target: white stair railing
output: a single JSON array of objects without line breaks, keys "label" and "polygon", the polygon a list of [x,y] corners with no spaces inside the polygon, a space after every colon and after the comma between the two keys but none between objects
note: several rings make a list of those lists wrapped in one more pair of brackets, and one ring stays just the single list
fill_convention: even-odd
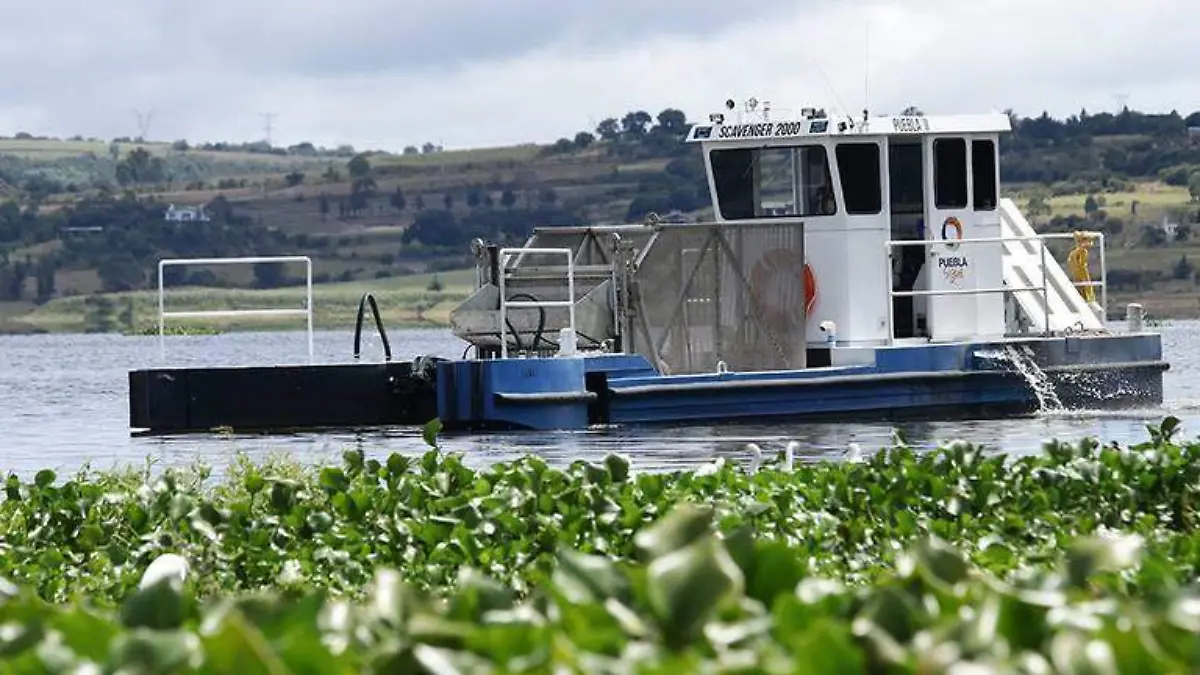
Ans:
[{"label": "white stair railing", "polygon": [[[164,259],[159,261],[158,272],[158,303],[159,315],[158,319],[160,358],[165,359],[165,318],[185,319],[244,316],[269,317],[294,316],[305,316],[307,321],[307,343],[309,363],[312,363],[314,356],[312,301],[313,289],[312,260],[307,256],[252,256],[248,257],[214,258]],[[167,266],[278,263],[303,262],[306,266],[306,302],[304,308],[272,308],[227,310],[165,311],[164,286],[164,271]]]},{"label": "white stair railing", "polygon": [[[1038,235],[1012,200],[1005,197],[1000,203],[1003,243],[1003,279],[1012,288],[1025,288],[1044,278],[1046,287],[1045,293],[1036,293],[1025,290],[1014,290],[1013,295],[1031,323],[1036,326],[1046,326],[1052,332],[1065,331],[1077,327],[1086,330],[1103,330],[1103,321],[1079,292],[1077,283],[1071,280],[1063,268],[1046,249],[1046,240],[1074,238],[1072,233],[1050,233]],[[1087,232],[1097,239],[1100,261],[1100,279],[1086,285],[1100,286],[1101,306],[1107,308],[1107,275],[1103,233]]]}]

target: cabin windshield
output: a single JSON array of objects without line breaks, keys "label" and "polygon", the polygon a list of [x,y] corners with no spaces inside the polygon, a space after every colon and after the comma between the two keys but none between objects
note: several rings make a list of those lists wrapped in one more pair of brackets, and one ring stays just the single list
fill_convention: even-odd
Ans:
[{"label": "cabin windshield", "polygon": [[725,220],[792,217],[826,216],[837,214],[837,209],[827,153],[822,145],[726,149],[713,149],[709,154],[720,213]]}]

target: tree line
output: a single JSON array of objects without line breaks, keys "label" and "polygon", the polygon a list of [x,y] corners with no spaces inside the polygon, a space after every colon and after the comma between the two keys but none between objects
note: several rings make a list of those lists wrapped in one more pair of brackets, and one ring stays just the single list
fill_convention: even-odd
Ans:
[{"label": "tree line", "polygon": [[[155,260],[168,254],[181,257],[271,254],[296,248],[296,239],[236,211],[234,205],[220,195],[208,205],[212,221],[174,223],[163,220],[163,203],[106,190],[51,213],[41,210],[41,198],[56,187],[16,173],[0,160],[0,197],[23,187],[30,191],[0,202],[0,299],[18,298],[31,283],[39,300],[53,296],[55,270],[96,268],[107,291],[139,288],[151,284]],[[1200,201],[1200,143],[1193,140],[1188,128],[1200,127],[1200,111],[1184,117],[1177,113],[1151,114],[1125,109],[1117,113],[1079,113],[1060,120],[1046,114],[1023,118],[1010,111],[1014,132],[1002,139],[1002,169],[1005,182],[1057,183],[1080,193],[1119,187],[1124,180],[1155,178],[1177,185],[1198,186],[1194,192]],[[411,217],[403,242],[431,249],[460,250],[474,237],[521,242],[535,225],[573,225],[587,222],[583,203],[558,196],[564,185],[547,184],[486,186],[469,183],[436,193],[406,194],[400,187],[381,195],[370,153],[356,152],[326,172],[347,186],[345,194],[322,193],[314,202],[324,217],[352,218],[370,208],[388,208]],[[665,170],[626,173],[604,199],[627,199],[626,219],[637,222],[649,213],[692,212],[709,206],[708,186],[700,153],[682,142],[692,124],[681,110],[667,107],[656,115],[640,110],[605,118],[595,127],[555,141],[541,151],[546,156],[586,152],[621,158],[657,158],[665,160]],[[115,182],[126,187],[161,180],[176,159],[160,158],[138,147],[110,165]],[[18,256],[13,251],[60,239],[63,246],[41,256]],[[257,270],[259,285],[287,283],[273,267]],[[284,178],[288,186],[302,183],[304,175],[294,170]],[[177,282],[212,282],[204,276],[172,279]],[[437,152],[436,145],[412,151]],[[287,152],[310,152],[306,145]]]}]

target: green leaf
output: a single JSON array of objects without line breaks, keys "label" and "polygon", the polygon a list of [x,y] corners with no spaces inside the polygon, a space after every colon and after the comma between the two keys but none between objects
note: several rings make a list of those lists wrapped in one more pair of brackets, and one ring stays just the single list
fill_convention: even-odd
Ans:
[{"label": "green leaf", "polygon": [[652,560],[677,551],[706,536],[710,535],[712,531],[713,509],[692,504],[681,504],[666,516],[650,526],[638,532],[633,541],[647,559]]},{"label": "green leaf", "polygon": [[1140,561],[1144,540],[1140,535],[1121,535],[1109,537],[1091,537],[1080,540],[1070,547],[1066,559],[1066,570],[1069,584],[1077,588],[1084,588],[1093,575],[1100,572],[1121,571],[1137,565]]},{"label": "green leaf", "polygon": [[[158,631],[145,628],[137,628],[117,636],[114,640],[108,663],[111,668],[120,672],[164,673],[197,668],[201,662],[201,642],[194,634],[184,631]],[[247,672],[239,668],[236,672]]]},{"label": "green leaf", "polygon": [[575,603],[595,602],[602,603],[609,598],[622,599],[626,597],[629,589],[628,581],[607,558],[579,553],[568,549],[560,549],[558,553],[558,565],[553,574],[553,582],[568,600]]},{"label": "green leaf", "polygon": [[406,473],[411,463],[409,458],[397,453],[391,453],[386,460],[386,464],[389,476],[396,478]]},{"label": "green leaf", "polygon": [[102,663],[108,655],[111,641],[118,635],[118,625],[102,618],[83,608],[76,607],[65,610],[50,620],[48,625],[62,634],[63,640],[77,655]]},{"label": "green leaf", "polygon": [[806,563],[798,557],[795,551],[782,542],[756,542],[752,569],[746,577],[746,591],[748,596],[758,600],[768,607],[772,605],[776,597],[792,593],[806,573]]},{"label": "green leaf", "polygon": [[47,469],[43,469],[36,472],[34,481],[36,486],[43,489],[52,485],[56,478],[56,474],[54,471]]},{"label": "green leaf", "polygon": [[272,481],[270,499],[272,507],[277,513],[285,513],[291,510],[294,503],[295,493],[297,489],[297,485],[294,481],[285,479],[276,479]]},{"label": "green leaf", "polygon": [[424,425],[422,433],[422,437],[425,443],[432,448],[438,448],[437,437],[443,428],[442,421],[438,418],[434,418]]},{"label": "green leaf", "polygon": [[167,577],[137,591],[124,602],[120,609],[121,622],[132,629],[141,627],[156,630],[167,630],[176,629],[182,626],[189,609],[189,604],[183,594],[181,585],[173,578]]},{"label": "green leaf", "polygon": [[648,602],[657,619],[669,646],[676,648],[684,647],[691,642],[725,599],[740,596],[744,587],[744,577],[724,547],[712,535],[699,539],[681,548],[656,556],[647,568]]},{"label": "green leaf", "polygon": [[630,463],[629,459],[623,456],[615,454],[610,454],[606,456],[604,461],[612,480],[616,483],[624,483],[629,479],[630,473]]},{"label": "green leaf", "polygon": [[242,675],[281,675],[292,672],[284,663],[259,630],[248,622],[240,611],[233,610],[224,615],[222,622],[203,637],[205,664],[213,672],[238,673]]},{"label": "green leaf", "polygon": [[320,471],[319,478],[319,482],[322,488],[331,493],[338,493],[345,492],[349,485],[349,482],[345,474],[340,468],[330,467],[326,467]]}]

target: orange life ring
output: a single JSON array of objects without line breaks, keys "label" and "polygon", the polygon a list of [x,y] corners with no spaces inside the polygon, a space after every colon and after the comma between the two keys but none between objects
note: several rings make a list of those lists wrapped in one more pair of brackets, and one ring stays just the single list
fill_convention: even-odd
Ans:
[{"label": "orange life ring", "polygon": [[[817,286],[814,271],[799,253],[791,249],[775,249],[764,254],[755,265],[750,276],[752,301],[770,325],[777,328],[786,328],[794,326],[798,315],[811,315],[816,303]],[[803,295],[796,292],[803,283]]]},{"label": "orange life ring", "polygon": [[805,262],[804,267],[804,274],[806,303],[805,307],[806,315],[811,315],[816,303],[816,290],[817,286],[814,272],[809,264]]}]

